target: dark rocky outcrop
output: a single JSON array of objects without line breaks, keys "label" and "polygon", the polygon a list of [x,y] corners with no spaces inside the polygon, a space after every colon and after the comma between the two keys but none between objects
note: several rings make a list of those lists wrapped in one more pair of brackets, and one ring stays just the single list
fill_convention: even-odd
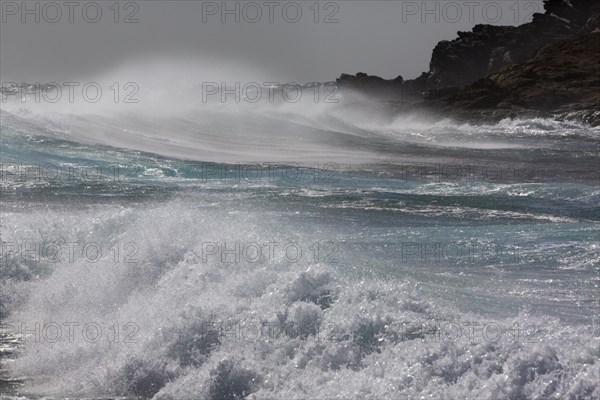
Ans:
[{"label": "dark rocky outcrop", "polygon": [[470,32],[459,32],[456,40],[440,42],[433,51],[430,67],[430,71],[413,80],[394,79],[390,81],[363,73],[352,76],[344,74],[337,82],[345,101],[348,93],[359,93],[377,101],[384,102],[393,113],[416,111],[439,117],[451,117],[476,121],[496,120],[507,117],[538,116],[578,119],[595,126],[600,125],[600,12],[600,2],[585,0],[545,0],[545,14],[534,14],[532,22],[516,27],[478,25]]},{"label": "dark rocky outcrop", "polygon": [[522,64],[505,67],[487,77],[460,88],[447,88],[428,92],[427,107],[442,114],[471,119],[475,117],[490,119],[509,117],[523,114],[565,116],[576,117],[595,126],[600,124],[600,32],[580,35],[545,46],[530,60]]},{"label": "dark rocky outcrop", "polygon": [[508,26],[476,25],[471,32],[458,32],[458,38],[451,41],[442,41],[434,48],[430,65],[430,75],[428,83],[429,88],[440,88],[468,84],[495,72],[504,66],[524,63],[533,57],[542,46],[585,32],[591,32],[599,28],[600,3],[588,0],[545,0],[544,5],[546,10],[544,14],[537,13],[533,15],[533,21],[516,27]]}]

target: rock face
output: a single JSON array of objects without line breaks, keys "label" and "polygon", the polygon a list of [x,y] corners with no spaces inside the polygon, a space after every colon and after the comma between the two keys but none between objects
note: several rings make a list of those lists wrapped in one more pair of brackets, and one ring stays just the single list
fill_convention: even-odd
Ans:
[{"label": "rock face", "polygon": [[478,25],[470,32],[459,32],[456,40],[440,42],[434,49],[430,65],[430,71],[413,80],[404,80],[400,77],[391,81],[361,73],[354,76],[344,75],[336,81],[346,101],[346,92],[359,93],[389,104],[394,112],[417,111],[439,116],[478,121],[520,116],[549,116],[579,119],[595,126],[600,126],[600,0],[545,0],[545,14],[534,14],[533,22],[516,27]]},{"label": "rock face", "polygon": [[580,119],[595,126],[600,125],[600,32],[580,35],[547,45],[538,51],[532,59],[522,64],[505,67],[485,78],[460,88],[452,87],[429,92],[427,106],[443,114],[469,118],[509,117],[518,114],[530,113],[559,115],[578,114]]},{"label": "rock face", "polygon": [[451,41],[442,41],[434,48],[430,65],[430,75],[427,86],[431,88],[441,88],[468,84],[495,72],[504,66],[524,63],[533,57],[539,49],[545,45],[585,32],[591,32],[600,28],[600,3],[589,0],[546,0],[544,4],[545,14],[534,13],[532,22],[516,27],[481,25],[475,26],[471,32],[458,32],[458,38]]},{"label": "rock face", "polygon": [[434,49],[430,64],[430,71],[413,80],[403,80],[401,76],[393,80],[386,80],[376,76],[370,76],[365,73],[359,73],[355,76],[343,74],[336,82],[341,92],[352,92],[375,96],[382,101],[401,101],[412,103],[424,100],[422,94],[432,90],[467,85],[494,73],[507,66],[525,63],[534,57],[540,49],[546,45],[572,37],[578,34],[600,31],[600,1],[584,0],[544,0],[545,14],[535,13],[532,22],[518,26],[476,25],[471,32],[458,32],[458,38],[451,41],[440,41]]},{"label": "rock face", "polygon": [[580,35],[573,38],[553,43],[542,48],[533,59],[523,64],[510,67],[499,71],[488,78],[504,91],[509,93],[504,100],[526,108],[549,110],[558,110],[562,108],[576,106],[581,108],[600,107],[600,32]]}]

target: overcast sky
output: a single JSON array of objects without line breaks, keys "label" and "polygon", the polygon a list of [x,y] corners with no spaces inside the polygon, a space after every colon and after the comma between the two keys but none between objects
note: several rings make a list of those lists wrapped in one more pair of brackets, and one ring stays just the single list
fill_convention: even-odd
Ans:
[{"label": "overcast sky", "polygon": [[[239,23],[235,23],[236,13],[227,15],[226,23],[221,22],[221,8],[235,9],[237,2],[155,1],[120,2],[119,13],[115,14],[114,1],[98,1],[86,9],[85,18],[95,20],[98,7],[103,11],[97,23],[85,21],[82,1],[72,8],[72,23],[69,8],[63,1],[57,1],[62,16],[58,16],[56,7],[38,3],[40,21],[35,23],[36,13],[25,15],[26,21],[22,23],[22,2],[2,2],[2,22],[0,26],[0,73],[2,81],[64,81],[81,79],[107,73],[129,62],[142,69],[157,59],[183,60],[194,58],[216,69],[238,66],[253,78],[276,80],[282,82],[322,80],[333,80],[342,73],[365,72],[390,79],[400,75],[411,78],[428,69],[432,49],[438,41],[455,38],[458,30],[470,30],[476,23],[488,23],[496,19],[497,11],[502,13],[495,25],[517,25],[525,21],[534,10],[542,11],[542,1],[520,1],[518,13],[514,1],[480,2],[426,2],[431,14],[422,15],[423,2],[345,0],[333,2],[321,1],[316,15],[314,1],[280,2],[267,3],[259,1],[247,6],[248,1],[239,1]],[[35,10],[36,2],[27,2],[28,9]],[[123,23],[128,15],[136,23]],[[258,17],[256,4],[261,9],[262,17]],[[298,5],[303,15],[297,18]]]}]

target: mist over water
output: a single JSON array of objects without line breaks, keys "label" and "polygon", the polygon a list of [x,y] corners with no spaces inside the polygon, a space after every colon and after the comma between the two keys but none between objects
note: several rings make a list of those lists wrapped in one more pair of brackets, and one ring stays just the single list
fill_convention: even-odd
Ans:
[{"label": "mist over water", "polygon": [[145,66],[133,65],[91,80],[104,88],[136,78],[138,103],[116,104],[108,90],[99,102],[20,103],[13,98],[2,104],[2,256],[0,307],[4,324],[2,378],[23,379],[23,385],[10,386],[5,398],[91,398],[112,397],[166,399],[380,399],[384,398],[545,399],[591,399],[600,397],[597,311],[600,257],[597,160],[598,128],[541,118],[476,125],[429,120],[419,115],[392,115],[385,106],[369,100],[349,104],[339,92],[335,102],[316,101],[307,88],[301,101],[224,101],[216,94],[203,101],[202,83],[270,82],[259,70],[157,62]]}]

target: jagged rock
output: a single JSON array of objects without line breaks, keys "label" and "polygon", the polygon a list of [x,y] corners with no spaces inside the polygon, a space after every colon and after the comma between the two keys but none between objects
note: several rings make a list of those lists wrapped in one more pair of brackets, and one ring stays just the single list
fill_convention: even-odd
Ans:
[{"label": "jagged rock", "polygon": [[599,27],[600,4],[587,0],[545,0],[544,5],[546,12],[543,14],[535,13],[532,22],[515,27],[483,25],[476,25],[471,32],[458,32],[458,38],[451,41],[442,41],[434,48],[430,64],[430,74],[428,85],[431,89],[468,84],[497,71],[504,66],[524,63],[533,57],[540,48],[546,45],[582,32],[591,32]]},{"label": "jagged rock", "polygon": [[600,61],[597,57],[600,53],[600,33],[592,33],[579,35],[573,38],[548,45],[539,50],[535,57],[526,63],[501,70],[489,77],[502,91],[508,93],[507,100],[517,100],[528,108],[546,110],[554,110],[562,107],[577,108],[600,108]]},{"label": "jagged rock", "polygon": [[344,74],[336,81],[342,92],[357,92],[387,104],[395,112],[418,111],[432,116],[453,117],[470,121],[495,120],[510,117],[552,117],[580,120],[595,126],[600,126],[600,70],[598,58],[600,51],[600,3],[586,0],[545,0],[545,14],[534,14],[532,22],[516,27],[476,25],[471,32],[458,32],[458,39],[438,43],[433,52],[429,71],[412,80],[403,80],[401,76],[391,81],[361,73],[355,76]]},{"label": "jagged rock", "polygon": [[524,115],[562,115],[566,118],[578,118],[585,122],[594,126],[600,125],[600,69],[598,57],[600,53],[600,32],[580,35],[544,46],[529,62],[503,68],[499,71],[473,83],[459,88],[450,87],[428,92],[428,107],[440,114],[469,119],[481,118],[491,119]]}]

